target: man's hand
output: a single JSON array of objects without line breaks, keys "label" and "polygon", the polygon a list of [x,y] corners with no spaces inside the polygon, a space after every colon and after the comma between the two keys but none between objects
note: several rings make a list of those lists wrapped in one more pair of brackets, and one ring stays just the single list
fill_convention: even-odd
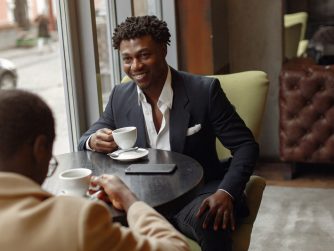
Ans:
[{"label": "man's hand", "polygon": [[[138,200],[137,198],[130,190],[126,185],[118,176],[112,175],[102,175],[98,177],[94,176],[91,179],[91,187],[99,187],[101,192],[98,194],[98,198],[108,202],[110,201],[116,209],[128,211],[129,207]],[[90,194],[91,193],[96,191],[89,190]]]},{"label": "man's hand", "polygon": [[117,144],[114,141],[114,139],[112,135],[112,130],[111,130],[107,128],[102,128],[104,129],[100,129],[94,133],[90,139],[89,144],[89,145],[93,150],[98,152],[109,153],[113,151],[117,148]]},{"label": "man's hand", "polygon": [[218,230],[221,226],[224,230],[230,225],[231,229],[235,231],[235,223],[233,211],[233,201],[229,194],[221,190],[219,190],[207,198],[203,201],[196,216],[197,218],[203,215],[204,212],[208,210],[208,212],[203,222],[203,228],[207,228],[210,222],[213,221],[214,223],[214,230]]}]

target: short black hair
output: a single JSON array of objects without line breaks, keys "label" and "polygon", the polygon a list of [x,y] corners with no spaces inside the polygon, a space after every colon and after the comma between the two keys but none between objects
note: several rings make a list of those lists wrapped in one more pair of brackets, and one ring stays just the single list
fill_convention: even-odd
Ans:
[{"label": "short black hair", "polygon": [[158,19],[155,15],[147,16],[141,16],[129,17],[115,28],[112,39],[113,41],[113,47],[118,50],[123,39],[124,40],[128,40],[148,35],[152,37],[155,42],[161,43],[165,45],[169,45],[171,36],[166,22]]},{"label": "short black hair", "polygon": [[0,157],[3,159],[7,159],[13,156],[24,144],[32,144],[38,135],[45,135],[51,146],[55,137],[54,120],[52,112],[46,103],[37,95],[23,90],[0,90]]}]

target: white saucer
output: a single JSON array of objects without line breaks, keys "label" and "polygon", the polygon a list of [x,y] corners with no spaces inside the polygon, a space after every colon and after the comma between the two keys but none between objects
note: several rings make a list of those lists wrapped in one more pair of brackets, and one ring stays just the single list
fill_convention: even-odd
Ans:
[{"label": "white saucer", "polygon": [[[124,161],[130,161],[142,158],[148,155],[149,151],[146,149],[142,148],[138,148],[138,149],[134,151],[130,151],[121,153],[118,157],[112,157],[109,153],[108,156],[115,160]],[[114,152],[117,153],[117,152],[118,151]]]}]

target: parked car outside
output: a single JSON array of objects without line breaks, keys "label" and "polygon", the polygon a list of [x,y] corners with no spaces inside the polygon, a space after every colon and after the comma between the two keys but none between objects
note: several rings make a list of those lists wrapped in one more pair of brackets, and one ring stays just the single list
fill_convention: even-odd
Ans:
[{"label": "parked car outside", "polygon": [[17,84],[17,78],[18,78],[17,74],[17,70],[15,64],[9,60],[2,58],[0,58],[0,89],[9,89],[16,88]]}]

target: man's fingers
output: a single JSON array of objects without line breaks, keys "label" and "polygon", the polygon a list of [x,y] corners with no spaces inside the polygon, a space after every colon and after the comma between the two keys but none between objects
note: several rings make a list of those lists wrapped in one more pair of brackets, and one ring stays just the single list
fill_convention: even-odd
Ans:
[{"label": "man's fingers", "polygon": [[220,208],[219,208],[216,213],[214,224],[214,230],[217,231],[221,225],[223,220],[224,211]]},{"label": "man's fingers", "polygon": [[227,210],[225,212],[224,210],[223,219],[223,224],[222,228],[224,229],[228,229],[227,228],[229,221],[229,214]]},{"label": "man's fingers", "polygon": [[93,176],[90,178],[89,191],[93,193],[98,191],[102,189],[103,189],[103,188],[100,183],[100,177],[102,176]]},{"label": "man's fingers", "polygon": [[103,131],[106,135],[107,134],[111,135],[112,134],[112,130],[108,128],[103,128],[99,130]]},{"label": "man's fingers", "polygon": [[98,152],[109,153],[113,151],[117,148],[117,144],[114,141],[112,133],[112,130],[111,130],[107,128],[97,130],[90,139],[89,144],[92,149]]},{"label": "man's fingers", "polygon": [[105,128],[98,130],[96,133],[97,140],[98,139],[105,141],[113,141],[112,130]]},{"label": "man's fingers", "polygon": [[92,189],[93,190],[97,187],[99,186],[97,184],[98,176],[92,176],[90,180],[90,185],[89,189]]},{"label": "man's fingers", "polygon": [[94,180],[90,182],[96,186],[100,186],[99,187],[104,189],[108,184],[110,178],[108,179],[106,175],[102,175],[97,177],[96,176],[92,177],[91,181],[92,180]]},{"label": "man's fingers", "polygon": [[236,227],[235,224],[235,220],[233,212],[231,212],[230,215],[230,221],[231,229],[234,231]]},{"label": "man's fingers", "polygon": [[113,142],[104,141],[96,139],[95,142],[95,147],[94,149],[99,152],[103,152],[107,153],[111,152],[117,147],[116,143],[112,141]]},{"label": "man's fingers", "polygon": [[208,206],[208,203],[210,203],[206,200],[204,200],[201,205],[196,215],[197,218],[199,218],[206,210]]},{"label": "man's fingers", "polygon": [[206,229],[212,220],[212,219],[214,215],[212,211],[210,210],[209,209],[208,213],[207,213],[202,225],[203,228]]}]

